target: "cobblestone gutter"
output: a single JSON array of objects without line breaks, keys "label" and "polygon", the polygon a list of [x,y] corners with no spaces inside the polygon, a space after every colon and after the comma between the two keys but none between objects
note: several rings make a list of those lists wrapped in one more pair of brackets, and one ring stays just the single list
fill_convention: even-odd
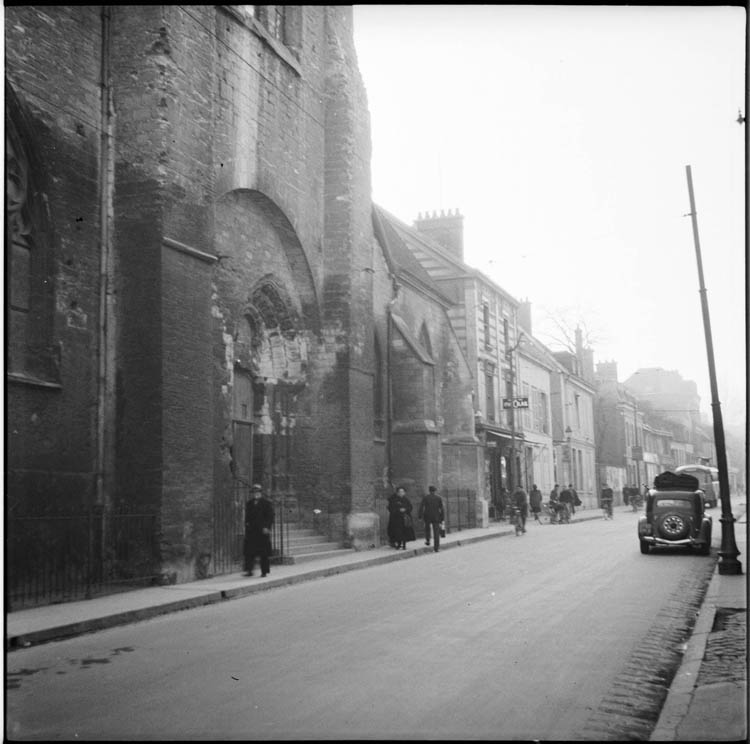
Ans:
[{"label": "cobblestone gutter", "polygon": [[686,643],[695,625],[697,616],[715,568],[718,555],[712,560],[707,560],[698,571],[685,577],[670,596],[636,649],[578,735],[578,740],[615,741],[630,740],[647,741],[658,720],[672,682],[681,664]]},{"label": "cobblestone gutter", "polygon": [[707,640],[705,653],[696,685],[729,682],[746,682],[747,674],[747,651],[746,647],[747,629],[747,617],[745,609],[718,607],[716,611],[712,628]]}]

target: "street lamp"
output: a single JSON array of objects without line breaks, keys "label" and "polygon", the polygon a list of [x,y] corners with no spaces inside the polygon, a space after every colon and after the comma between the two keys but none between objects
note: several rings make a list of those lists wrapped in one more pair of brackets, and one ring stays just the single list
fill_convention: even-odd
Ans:
[{"label": "street lamp", "polygon": [[707,352],[712,403],[714,437],[719,475],[719,485],[722,514],[720,520],[722,527],[722,537],[718,567],[720,575],[742,575],[742,566],[737,557],[739,553],[735,540],[734,527],[735,520],[732,514],[729,493],[729,483],[723,422],[718,394],[709,311],[703,272],[691,171],[691,167],[687,164],[686,169],[695,249],[699,279],[699,287]]}]

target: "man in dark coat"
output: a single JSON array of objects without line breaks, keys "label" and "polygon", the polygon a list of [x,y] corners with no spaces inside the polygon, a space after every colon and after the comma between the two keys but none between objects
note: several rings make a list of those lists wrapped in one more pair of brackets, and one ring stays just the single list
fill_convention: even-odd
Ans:
[{"label": "man in dark coat", "polygon": [[520,484],[515,490],[512,497],[513,505],[520,510],[521,520],[522,531],[526,533],[526,521],[528,514],[528,500],[526,491]]},{"label": "man in dark coat", "polygon": [[533,484],[529,496],[530,508],[537,522],[541,522],[539,517],[542,507],[542,494],[535,483]]},{"label": "man in dark coat", "polygon": [[571,513],[575,515],[575,507],[581,505],[582,503],[575,488],[574,488],[573,484],[569,484],[568,488],[571,493]]},{"label": "man in dark coat", "polygon": [[573,496],[572,492],[569,487],[564,487],[561,492],[559,498],[560,503],[564,505],[569,515],[573,512]]},{"label": "man in dark coat", "polygon": [[605,513],[605,519],[612,519],[613,490],[609,487],[607,483],[605,482],[602,487],[600,503]]},{"label": "man in dark coat", "polygon": [[274,521],[274,509],[272,503],[262,495],[262,485],[254,484],[251,489],[251,498],[246,502],[245,517],[244,558],[246,575],[251,577],[256,557],[259,558],[261,574],[264,578],[270,571],[271,539],[271,531]]},{"label": "man in dark coat", "polygon": [[425,545],[430,546],[430,532],[432,532],[434,543],[434,552],[439,552],[440,536],[440,524],[444,519],[444,515],[442,499],[437,494],[437,488],[429,485],[428,494],[424,496],[420,504],[418,512],[418,517],[424,521],[425,529]]}]

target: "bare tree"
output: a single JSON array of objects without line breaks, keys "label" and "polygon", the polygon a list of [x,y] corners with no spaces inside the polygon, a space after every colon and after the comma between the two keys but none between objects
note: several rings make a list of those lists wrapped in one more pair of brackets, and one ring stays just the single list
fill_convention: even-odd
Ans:
[{"label": "bare tree", "polygon": [[536,330],[535,335],[539,336],[542,341],[551,348],[555,347],[576,353],[576,329],[580,329],[584,348],[594,348],[599,344],[606,341],[606,332],[590,320],[595,313],[584,313],[579,306],[559,306],[552,308],[543,308],[545,315],[545,321],[542,328]]}]

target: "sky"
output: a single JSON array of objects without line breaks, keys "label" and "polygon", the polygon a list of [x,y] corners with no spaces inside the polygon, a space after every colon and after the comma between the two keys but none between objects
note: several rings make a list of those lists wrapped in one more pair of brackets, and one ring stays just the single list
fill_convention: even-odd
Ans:
[{"label": "sky", "polygon": [[371,116],[373,200],[409,225],[423,212],[458,209],[464,217],[464,258],[517,299],[531,301],[534,335],[553,349],[561,348],[557,324],[573,330],[580,323],[598,361],[617,361],[620,382],[642,367],[663,367],[695,382],[710,423],[711,393],[686,168],[691,167],[704,277],[712,331],[719,401],[726,426],[745,428],[746,356],[746,125],[737,123],[739,110],[746,114],[745,11],[743,7],[666,6],[358,5],[354,7],[355,44]]}]

